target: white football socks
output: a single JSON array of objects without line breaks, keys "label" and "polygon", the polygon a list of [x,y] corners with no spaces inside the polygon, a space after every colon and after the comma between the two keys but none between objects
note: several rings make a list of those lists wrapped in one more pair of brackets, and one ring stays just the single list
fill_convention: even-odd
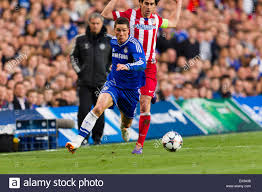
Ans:
[{"label": "white football socks", "polygon": [[77,136],[76,141],[77,145],[79,145],[79,147],[85,138],[84,135],[87,136],[92,130],[98,118],[91,110],[87,115],[83,121],[81,126],[80,129],[80,134]]}]

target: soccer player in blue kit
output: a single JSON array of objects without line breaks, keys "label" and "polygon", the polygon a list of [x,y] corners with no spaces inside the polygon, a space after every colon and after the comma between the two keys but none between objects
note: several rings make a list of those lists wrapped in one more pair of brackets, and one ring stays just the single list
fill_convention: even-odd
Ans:
[{"label": "soccer player in blue kit", "polygon": [[144,71],[146,68],[146,60],[142,45],[137,39],[129,35],[129,22],[127,18],[120,17],[115,21],[114,30],[117,38],[112,38],[111,42],[112,52],[112,69],[99,96],[95,106],[86,116],[82,124],[78,135],[74,141],[66,143],[66,148],[72,153],[74,153],[76,149],[80,147],[82,142],[86,136],[90,133],[94,126],[96,121],[99,117],[106,109],[117,105],[121,114],[121,129],[123,141],[129,141],[129,133],[128,129],[131,125],[135,114],[136,107],[140,97],[140,87],[144,86],[145,82],[145,75]]}]

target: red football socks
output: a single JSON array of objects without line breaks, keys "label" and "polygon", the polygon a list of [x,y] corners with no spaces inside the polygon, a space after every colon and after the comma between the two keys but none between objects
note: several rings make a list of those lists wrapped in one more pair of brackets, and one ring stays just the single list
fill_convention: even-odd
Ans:
[{"label": "red football socks", "polygon": [[150,126],[151,115],[150,114],[148,115],[140,115],[139,126],[139,137],[137,143],[138,143],[143,146],[144,142],[146,138],[146,136]]}]

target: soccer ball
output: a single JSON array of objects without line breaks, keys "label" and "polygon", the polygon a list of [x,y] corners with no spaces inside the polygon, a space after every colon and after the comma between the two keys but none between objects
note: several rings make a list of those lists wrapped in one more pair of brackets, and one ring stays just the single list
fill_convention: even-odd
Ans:
[{"label": "soccer ball", "polygon": [[171,152],[174,152],[178,150],[182,147],[183,143],[183,140],[180,134],[174,131],[171,131],[167,133],[163,136],[162,141],[163,145],[165,149]]}]

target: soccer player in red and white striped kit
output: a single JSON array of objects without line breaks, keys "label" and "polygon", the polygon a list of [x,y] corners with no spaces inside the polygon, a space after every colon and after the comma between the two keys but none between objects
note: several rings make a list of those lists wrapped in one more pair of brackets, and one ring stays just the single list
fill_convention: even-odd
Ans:
[{"label": "soccer player in red and white striped kit", "polygon": [[139,132],[139,137],[135,148],[132,153],[137,154],[142,154],[143,146],[150,125],[151,113],[150,115],[151,101],[154,97],[155,91],[157,84],[156,73],[157,75],[156,60],[156,55],[155,51],[157,38],[157,33],[159,28],[176,28],[180,16],[182,5],[182,0],[173,0],[177,3],[176,10],[171,14],[169,19],[164,19],[159,16],[156,12],[157,5],[160,0],[139,0],[140,9],[129,9],[123,12],[115,11],[114,10],[118,0],[111,0],[104,9],[101,15],[107,19],[115,20],[120,17],[124,17],[128,19],[130,23],[130,35],[138,39],[143,46],[144,51],[146,55],[147,66],[145,71],[146,77],[146,82],[145,86],[140,89],[141,93],[140,102],[140,109]]}]

